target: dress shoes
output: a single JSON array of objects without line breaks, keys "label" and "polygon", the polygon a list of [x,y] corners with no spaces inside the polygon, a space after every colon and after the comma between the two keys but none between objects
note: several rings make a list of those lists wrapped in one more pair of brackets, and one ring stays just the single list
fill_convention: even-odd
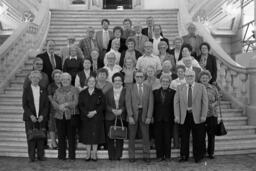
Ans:
[{"label": "dress shoes", "polygon": [[130,163],[134,163],[135,162],[135,158],[130,158],[129,161]]},{"label": "dress shoes", "polygon": [[181,157],[179,160],[179,162],[187,162],[188,161],[188,157]]},{"label": "dress shoes", "polygon": [[143,158],[144,162],[149,163],[150,163],[150,158]]},{"label": "dress shoes", "polygon": [[214,159],[215,158],[214,155],[209,155],[208,158],[210,159]]},{"label": "dress shoes", "polygon": [[35,159],[31,159],[30,157],[29,162],[30,163],[36,162],[35,161]]},{"label": "dress shoes", "polygon": [[38,161],[46,161],[46,158],[45,157],[42,157],[38,158]]}]

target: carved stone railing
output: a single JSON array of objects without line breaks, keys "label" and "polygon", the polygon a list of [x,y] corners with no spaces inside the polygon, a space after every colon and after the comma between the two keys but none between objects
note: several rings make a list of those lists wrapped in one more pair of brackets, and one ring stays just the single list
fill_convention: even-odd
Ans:
[{"label": "carved stone railing", "polygon": [[0,86],[0,91],[3,91],[8,84],[9,80],[15,76],[15,74],[28,58],[30,56],[34,56],[41,51],[48,32],[50,21],[50,14],[47,10],[43,16],[42,20],[40,25],[28,22],[29,23],[22,23],[19,28],[15,30],[15,31],[4,43],[0,48],[0,62],[1,60],[0,67],[1,65],[0,72],[0,77],[1,81]]},{"label": "carved stone railing", "polygon": [[[217,76],[217,82],[219,86],[224,97],[230,99],[233,107],[242,108],[244,114],[248,116],[248,123],[252,125],[256,125],[256,57],[252,62],[251,67],[244,67],[235,62],[223,49],[216,41],[212,36],[207,28],[203,24],[198,22],[194,22],[200,35],[203,36],[204,40],[210,44],[213,53],[217,58],[217,65],[218,69]],[[183,31],[182,35],[184,35],[184,30],[186,30],[187,23],[192,22],[192,17],[184,5],[183,7],[181,2],[186,0],[180,0],[179,13],[180,20],[179,25],[180,30]]]}]

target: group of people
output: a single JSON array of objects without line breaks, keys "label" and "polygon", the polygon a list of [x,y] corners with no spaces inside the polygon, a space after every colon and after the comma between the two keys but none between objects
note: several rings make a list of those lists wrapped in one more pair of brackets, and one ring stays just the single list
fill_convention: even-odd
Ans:
[{"label": "group of people", "polygon": [[[153,17],[147,17],[147,27],[142,29],[141,24],[135,24],[132,28],[132,21],[128,18],[123,21],[123,28],[118,26],[114,27],[113,32],[109,29],[110,22],[107,18],[102,20],[102,30],[97,32],[91,27],[87,29],[87,36],[76,45],[74,36],[68,37],[68,46],[61,49],[60,55],[55,54],[55,43],[52,39],[47,41],[47,51],[37,56],[33,64],[33,70],[24,81],[23,102],[25,129],[28,137],[30,130],[35,128],[47,130],[51,139],[50,148],[58,149],[58,159],[63,160],[67,158],[66,152],[67,148],[69,160],[75,160],[78,141],[86,146],[86,161],[97,161],[97,151],[102,144],[108,151],[109,160],[118,160],[122,159],[123,139],[112,139],[108,136],[110,128],[115,124],[119,126],[123,125],[128,128],[129,154],[129,162],[135,162],[135,138],[142,138],[143,160],[150,163],[150,148],[155,147],[158,161],[170,160],[172,144],[174,148],[180,148],[180,162],[186,162],[189,157],[189,140],[191,130],[193,138],[193,155],[196,163],[201,161],[207,152],[210,159],[214,158],[215,129],[217,124],[217,118],[216,107],[218,99],[218,92],[214,85],[217,75],[216,59],[210,53],[210,45],[204,41],[202,37],[196,34],[196,28],[194,24],[190,24],[188,28],[189,35],[175,38],[173,42],[174,48],[170,49],[168,39],[164,37],[161,26],[154,23]],[[31,162],[35,161],[37,155],[37,160],[45,160],[44,150],[48,140],[42,139],[28,139],[28,155]],[[205,139],[207,133],[208,139],[207,151]]]}]

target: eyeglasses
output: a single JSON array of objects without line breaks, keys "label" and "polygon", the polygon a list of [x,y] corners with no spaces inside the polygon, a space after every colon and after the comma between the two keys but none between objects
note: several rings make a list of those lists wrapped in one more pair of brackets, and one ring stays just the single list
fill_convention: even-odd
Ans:
[{"label": "eyeglasses", "polygon": [[137,78],[143,78],[145,76],[134,76]]},{"label": "eyeglasses", "polygon": [[114,80],[114,82],[122,82],[122,80],[121,79],[118,79]]},{"label": "eyeglasses", "polygon": [[194,75],[185,75],[185,77],[194,77]]},{"label": "eyeglasses", "polygon": [[41,63],[34,63],[37,65],[44,65]]}]

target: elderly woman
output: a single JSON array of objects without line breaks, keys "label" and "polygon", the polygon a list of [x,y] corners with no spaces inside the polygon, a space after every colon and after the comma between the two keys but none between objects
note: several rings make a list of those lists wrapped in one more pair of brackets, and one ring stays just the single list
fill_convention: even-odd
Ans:
[{"label": "elderly woman", "polygon": [[29,139],[29,132],[34,128],[45,129],[47,121],[49,103],[47,95],[47,91],[40,86],[39,82],[42,77],[40,71],[32,71],[29,75],[29,79],[32,83],[30,85],[24,88],[22,99],[22,104],[24,112],[23,115],[23,119],[25,122],[25,129],[27,137],[28,151],[29,160],[30,162],[34,162],[36,153],[37,153],[37,159],[41,161],[45,160],[44,155],[44,139]]},{"label": "elderly woman", "polygon": [[218,117],[216,110],[216,107],[218,103],[218,99],[219,97],[218,92],[216,87],[210,84],[209,83],[212,77],[211,78],[211,73],[207,70],[200,72],[199,79],[200,81],[206,88],[208,96],[208,111],[206,121],[206,130],[208,138],[208,149],[207,147],[208,157],[211,159],[215,158],[214,157],[215,139],[215,134],[217,125]]},{"label": "elderly woman", "polygon": [[51,145],[49,146],[53,149],[57,149],[57,145],[56,138],[55,134],[57,130],[56,129],[56,124],[54,116],[55,112],[53,105],[53,96],[56,90],[62,86],[61,83],[61,79],[60,79],[62,72],[61,70],[55,69],[52,73],[52,79],[55,81],[50,84],[49,83],[48,90],[48,97],[51,104],[52,105],[50,109],[49,120],[49,124],[48,124],[51,141]]},{"label": "elderly woman", "polygon": [[181,49],[183,42],[183,41],[182,37],[177,37],[173,40],[174,48],[169,51],[171,55],[173,55],[175,60],[175,64],[180,60],[182,59]]},{"label": "elderly woman", "polygon": [[126,44],[126,39],[124,38],[122,38],[123,33],[123,29],[119,26],[117,26],[113,28],[113,32],[114,38],[109,41],[107,51],[110,51],[112,43],[112,41],[113,39],[117,39],[120,45],[119,49],[117,50],[120,52],[121,52],[127,49],[126,45],[125,42]]},{"label": "elderly woman", "polygon": [[147,79],[143,82],[147,84],[153,89],[151,90],[159,89],[161,87],[160,80],[156,78],[155,74],[156,72],[154,66],[151,66],[151,65],[147,67],[146,72]]},{"label": "elderly woman", "polygon": [[96,79],[93,75],[88,78],[88,82],[87,85],[88,87],[79,94],[79,108],[81,115],[81,122],[80,135],[79,137],[81,142],[86,145],[87,154],[86,159],[86,161],[93,160],[93,161],[97,161],[97,152],[98,144],[101,144],[105,142],[104,125],[104,117],[103,113],[104,107],[105,105],[103,92],[99,89],[96,88]]},{"label": "elderly woman", "polygon": [[101,89],[103,93],[103,94],[107,94],[105,93],[112,88],[112,83],[107,80],[108,76],[109,78],[108,71],[104,68],[102,68],[98,70],[97,73],[97,77],[96,77],[97,79],[96,88]]},{"label": "elderly woman", "polygon": [[80,92],[85,89],[87,88],[87,82],[89,77],[93,75],[96,76],[96,73],[92,71],[91,70],[91,61],[88,59],[84,59],[83,66],[84,69],[77,74],[75,81],[75,87],[77,87],[78,88]]},{"label": "elderly woman", "polygon": [[133,30],[132,29],[132,22],[130,18],[125,18],[123,21],[123,28],[124,26],[123,36],[122,37],[126,39],[129,37],[134,36],[135,35],[135,31]]},{"label": "elderly woman", "polygon": [[59,88],[55,91],[52,102],[55,112],[56,125],[58,133],[58,159],[62,160],[66,160],[66,156],[67,142],[68,140],[68,143],[69,159],[74,160],[75,160],[76,138],[76,125],[73,124],[73,118],[74,118],[78,117],[77,113],[79,113],[76,107],[78,103],[78,96],[79,92],[77,88],[71,85],[71,81],[72,79],[70,74],[68,73],[62,73],[61,76],[60,80],[61,78],[62,87]]},{"label": "elderly woman", "polygon": [[160,41],[158,45],[159,55],[158,55],[160,59],[162,65],[164,61],[169,60],[174,68],[176,64],[175,61],[174,56],[171,55],[167,52],[168,48],[168,44],[164,41]]},{"label": "elderly woman", "polygon": [[[39,83],[40,87],[44,88],[42,89],[47,89],[49,82],[49,81],[48,77],[46,73],[42,72],[43,66],[43,60],[40,58],[35,58],[33,62],[33,70],[36,71],[40,71],[41,75],[42,78],[40,79]],[[31,82],[31,80],[29,78],[29,74],[28,74],[25,79],[23,85],[23,89],[24,89],[29,86],[30,86]]]},{"label": "elderly woman", "polygon": [[75,85],[75,80],[77,73],[83,70],[83,60],[82,58],[78,58],[77,56],[77,52],[75,46],[71,46],[70,49],[70,57],[65,60],[63,67],[63,72],[66,72],[70,74],[72,79],[71,82],[72,85]]},{"label": "elderly woman", "polygon": [[134,38],[129,38],[126,40],[126,44],[128,48],[127,50],[122,52],[121,55],[120,61],[119,64],[122,68],[123,67],[124,61],[125,58],[130,57],[134,59],[136,62],[137,60],[141,55],[142,57],[142,55],[139,51],[135,50],[136,43]]},{"label": "elderly woman", "polygon": [[209,44],[207,42],[203,42],[200,46],[201,55],[199,56],[198,57],[198,61],[200,65],[203,69],[203,70],[207,70],[211,73],[212,77],[210,81],[211,84],[215,82],[216,82],[217,74],[217,70],[216,57],[212,55],[209,53],[210,49],[211,49]]},{"label": "elderly woman", "polygon": [[110,82],[112,82],[112,80],[111,79],[114,74],[121,71],[122,69],[122,67],[121,67],[115,63],[116,59],[116,57],[114,53],[110,53],[106,56],[107,60],[107,65],[104,66],[104,67],[108,72],[108,76],[107,80]]},{"label": "elderly woman", "polygon": [[[113,86],[113,88],[109,90],[106,94],[106,108],[105,117],[106,135],[109,131],[111,126],[115,124],[115,120],[117,119],[117,125],[121,127],[121,122],[124,123],[126,119],[125,97],[125,95],[126,89],[123,87],[123,83],[124,79],[122,74],[120,73],[115,73],[112,78]],[[122,156],[123,144],[123,140],[115,139],[111,139],[107,136],[107,143],[109,159],[112,160],[119,160]]]},{"label": "elderly woman", "polygon": [[111,43],[111,47],[110,51],[105,54],[104,61],[104,65],[107,65],[107,57],[110,53],[114,53],[116,57],[115,63],[118,65],[119,65],[120,59],[121,54],[118,50],[120,46],[120,43],[118,39],[113,39]]},{"label": "elderly woman", "polygon": [[191,55],[192,51],[192,46],[189,44],[183,44],[181,50],[182,55],[182,59],[177,62],[176,65],[185,65],[184,58],[189,57],[191,58],[192,62],[192,67],[196,67],[202,69],[201,67],[195,58]]},{"label": "elderly woman", "polygon": [[174,116],[173,101],[175,93],[175,91],[169,88],[170,83],[171,81],[171,77],[167,75],[162,75],[160,78],[161,88],[157,89],[153,91],[154,99],[154,111],[153,115],[154,123],[154,129],[155,141],[157,157],[159,161],[165,160],[169,160],[171,155],[171,139],[172,131],[174,123]]},{"label": "elderly woman", "polygon": [[177,78],[177,74],[172,71],[174,70],[170,61],[168,60],[167,60],[163,62],[162,67],[162,72],[157,75],[157,78],[159,78],[163,75],[167,75],[171,77],[172,81],[173,80]]},{"label": "elderly woman", "polygon": [[136,61],[132,58],[130,57],[128,57],[124,59],[124,66],[122,71],[120,72],[123,73],[124,77],[124,83],[126,87],[133,84],[134,82],[134,72],[136,71],[135,64],[136,66]]},{"label": "elderly woman", "polygon": [[[170,88],[176,91],[178,86],[182,84],[185,84],[186,83],[185,76],[185,70],[186,70],[185,66],[181,65],[178,65],[176,68],[177,73],[178,77],[179,78],[175,78],[177,79],[171,81]],[[179,130],[179,125],[176,123],[174,123],[173,130],[173,144],[175,149],[179,148],[180,147]]]},{"label": "elderly woman", "polygon": [[93,49],[92,50],[90,55],[91,55],[92,62],[91,62],[92,64],[91,65],[92,71],[96,73],[98,69],[103,67],[104,65],[100,59],[99,56],[99,50],[95,48]]}]

